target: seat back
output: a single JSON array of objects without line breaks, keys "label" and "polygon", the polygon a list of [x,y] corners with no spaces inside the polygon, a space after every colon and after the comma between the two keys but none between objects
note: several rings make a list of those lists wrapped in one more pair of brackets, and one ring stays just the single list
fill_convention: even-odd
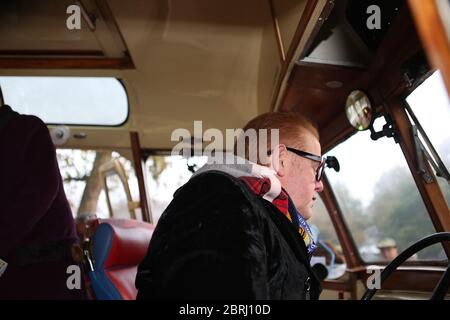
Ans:
[{"label": "seat back", "polygon": [[91,249],[93,264],[93,270],[89,271],[89,275],[96,298],[100,300],[135,300],[137,293],[135,286],[135,279],[138,265],[145,257],[154,228],[151,224],[134,220],[118,219],[102,219],[96,229],[93,236]]}]

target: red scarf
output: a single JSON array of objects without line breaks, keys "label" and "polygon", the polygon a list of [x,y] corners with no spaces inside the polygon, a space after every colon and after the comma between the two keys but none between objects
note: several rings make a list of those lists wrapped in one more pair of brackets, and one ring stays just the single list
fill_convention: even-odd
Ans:
[{"label": "red scarf", "polygon": [[[249,176],[243,176],[239,178],[245,182],[248,187],[258,196],[262,197],[270,190],[271,184],[269,178],[260,178]],[[292,222],[292,220],[288,210],[288,196],[286,192],[282,189],[280,195],[271,202]]]},{"label": "red scarf", "polygon": [[[304,241],[307,249],[310,256],[317,246],[314,242],[310,228],[306,221],[298,212],[285,190],[282,189],[280,195],[277,196],[272,202],[293,224],[297,226],[300,235]],[[248,187],[258,196],[262,197],[269,191],[271,186],[270,179],[266,178],[260,178],[249,176],[243,176],[239,178],[245,182]],[[292,217],[292,213],[298,221],[297,220],[295,224],[292,220]],[[291,201],[291,206],[288,205]]]}]

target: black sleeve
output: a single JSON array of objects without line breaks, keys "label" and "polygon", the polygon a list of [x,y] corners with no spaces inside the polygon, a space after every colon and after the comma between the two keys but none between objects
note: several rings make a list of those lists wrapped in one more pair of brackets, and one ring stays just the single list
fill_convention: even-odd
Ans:
[{"label": "black sleeve", "polygon": [[245,203],[242,196],[231,194],[195,201],[183,209],[176,205],[169,207],[163,218],[158,225],[150,245],[147,257],[140,266],[136,284],[139,290],[138,299],[160,299],[268,299],[266,260],[266,250],[261,222],[250,205]]}]

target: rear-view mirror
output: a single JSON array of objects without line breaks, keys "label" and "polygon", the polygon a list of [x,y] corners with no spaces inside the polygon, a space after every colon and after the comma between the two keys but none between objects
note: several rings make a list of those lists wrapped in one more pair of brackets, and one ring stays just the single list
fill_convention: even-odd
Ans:
[{"label": "rear-view mirror", "polygon": [[359,131],[363,131],[369,129],[374,119],[373,112],[372,104],[370,99],[367,94],[360,90],[353,90],[348,96],[346,102],[346,115],[348,120],[353,127]]}]

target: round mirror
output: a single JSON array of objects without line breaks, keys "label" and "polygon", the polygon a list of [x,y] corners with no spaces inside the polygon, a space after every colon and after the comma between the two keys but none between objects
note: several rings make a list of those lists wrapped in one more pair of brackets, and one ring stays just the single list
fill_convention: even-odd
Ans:
[{"label": "round mirror", "polygon": [[372,123],[373,117],[372,107],[371,102],[369,98],[362,90],[356,90],[351,92],[347,98],[346,105],[346,115],[348,120],[353,127],[360,131],[368,129]]}]

